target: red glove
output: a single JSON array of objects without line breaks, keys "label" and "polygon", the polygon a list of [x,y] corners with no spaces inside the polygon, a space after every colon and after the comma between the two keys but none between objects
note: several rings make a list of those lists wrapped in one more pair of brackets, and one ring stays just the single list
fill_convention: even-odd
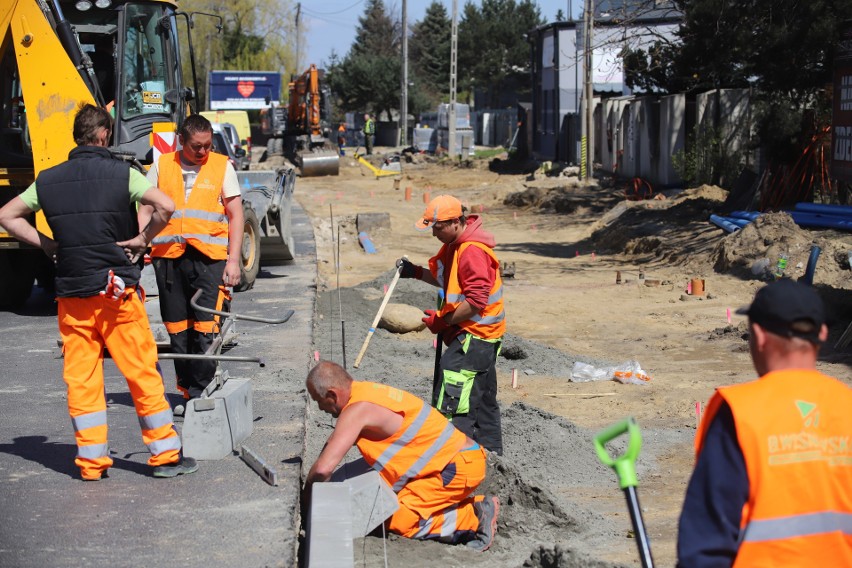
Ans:
[{"label": "red glove", "polygon": [[436,310],[423,310],[426,315],[422,320],[430,331],[435,334],[440,333],[449,328],[449,326],[443,318],[437,315]]}]

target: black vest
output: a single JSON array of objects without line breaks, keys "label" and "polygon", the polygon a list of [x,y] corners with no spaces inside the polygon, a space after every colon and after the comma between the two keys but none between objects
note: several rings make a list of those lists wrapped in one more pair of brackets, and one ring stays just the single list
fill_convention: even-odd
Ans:
[{"label": "black vest", "polygon": [[139,233],[135,204],[131,204],[129,190],[129,164],[114,158],[107,148],[81,145],[70,152],[68,161],[41,172],[35,181],[38,199],[54,237],[59,243],[56,283],[56,294],[60,297],[86,297],[95,295],[106,287],[109,269],[121,277],[127,286],[136,285],[140,278],[140,267],[131,264],[122,248],[114,243],[130,239]]}]

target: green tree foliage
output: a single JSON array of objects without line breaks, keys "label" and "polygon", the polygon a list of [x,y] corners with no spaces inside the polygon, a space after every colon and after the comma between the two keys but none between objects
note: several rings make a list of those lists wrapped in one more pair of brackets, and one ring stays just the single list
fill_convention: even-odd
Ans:
[{"label": "green tree foliage", "polygon": [[330,62],[327,79],[342,111],[357,111],[366,110],[374,113],[385,112],[390,113],[391,109],[399,108],[400,85],[401,81],[400,40],[399,27],[386,12],[382,0],[368,0],[364,13],[360,18],[355,40],[348,54],[340,63]]},{"label": "green tree foliage", "polygon": [[[180,8],[185,12],[201,12],[222,17],[222,31],[217,30],[218,19],[199,14],[193,15],[193,27],[191,31],[195,50],[199,92],[197,98],[199,110],[205,108],[207,92],[207,77],[210,70],[280,70],[284,79],[294,67],[296,38],[292,0],[182,0]],[[180,21],[179,25],[184,59],[185,81],[191,85],[191,69],[189,65],[185,26]]]},{"label": "green tree foliage", "polygon": [[485,106],[497,106],[499,93],[514,92],[523,95],[530,92],[529,78],[530,66],[530,46],[526,39],[528,31],[545,24],[538,7],[533,0],[483,0],[480,8],[468,0],[464,7],[462,17],[459,23],[458,54],[459,85],[470,92],[476,87],[484,89],[488,96]]},{"label": "green tree foliage", "polygon": [[355,40],[352,46],[350,55],[357,56],[379,56],[398,57],[400,45],[400,36],[398,24],[394,22],[386,10],[382,0],[368,0],[364,14],[360,18]]},{"label": "green tree foliage", "polygon": [[[424,98],[418,106],[435,108],[437,104],[446,98],[449,91],[450,63],[451,20],[444,5],[434,0],[427,8],[424,18],[413,26],[409,44],[409,74],[414,77],[415,88],[411,89],[413,94],[412,99]],[[426,109],[419,108],[415,110],[409,102],[409,108],[414,112]]]},{"label": "green tree foliage", "polygon": [[812,0],[808,2],[792,2],[786,0],[675,0],[675,6],[685,15],[675,43],[660,42],[647,52],[624,53],[629,86],[665,92],[700,92],[718,88],[754,88],[754,119],[758,139],[754,142],[767,149],[770,160],[789,161],[800,151],[800,144],[829,116],[820,92],[831,80],[833,56],[838,39],[838,26],[843,20],[852,18],[852,3],[848,0]]},{"label": "green tree foliage", "polygon": [[646,49],[634,49],[624,48],[621,53],[624,72],[625,82],[629,88],[639,92],[658,92],[662,90],[670,92],[681,92],[687,89],[687,84],[680,76],[675,73],[672,61],[675,57],[678,46],[667,40],[659,39]]}]

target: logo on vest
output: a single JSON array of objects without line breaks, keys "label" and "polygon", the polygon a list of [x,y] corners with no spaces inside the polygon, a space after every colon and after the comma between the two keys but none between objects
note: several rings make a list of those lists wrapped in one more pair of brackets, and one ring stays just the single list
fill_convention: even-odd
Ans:
[{"label": "logo on vest", "polygon": [[817,404],[799,400],[795,400],[795,405],[801,416],[805,427],[818,427],[820,415],[816,405]]},{"label": "logo on vest", "polygon": [[799,400],[795,400],[794,405],[802,421],[801,431],[769,435],[767,439],[768,461],[769,465],[781,465],[804,462],[821,461],[827,462],[829,466],[852,465],[852,444],[850,444],[850,436],[825,436],[813,431],[820,427],[820,412],[816,403]]},{"label": "logo on vest", "polygon": [[215,190],[215,185],[210,182],[209,178],[205,178],[202,180],[196,180],[195,186],[200,189],[205,190]]}]

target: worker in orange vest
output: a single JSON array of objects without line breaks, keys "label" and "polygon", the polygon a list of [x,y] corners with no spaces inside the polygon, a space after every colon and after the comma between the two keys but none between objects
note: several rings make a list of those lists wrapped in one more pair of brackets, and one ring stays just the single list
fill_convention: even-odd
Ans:
[{"label": "worker in orange vest", "polygon": [[495,242],[493,235],[483,229],[481,216],[466,215],[461,202],[451,195],[440,195],[431,200],[415,227],[420,230],[431,229],[432,234],[443,244],[437,254],[429,260],[429,269],[414,265],[406,259],[399,259],[400,277],[420,279],[444,290],[444,302],[438,310],[425,310],[424,322],[432,332],[437,334],[448,347],[440,359],[440,372],[433,385],[433,405],[460,430],[489,450],[501,455],[503,451],[500,413],[497,400],[496,362],[506,327],[500,266],[493,249]]},{"label": "worker in orange vest", "polygon": [[486,475],[486,456],[482,448],[454,427],[440,414],[414,395],[388,385],[354,380],[341,366],[329,361],[321,361],[309,372],[306,382],[307,390],[320,409],[337,419],[334,430],[306,477],[305,496],[310,498],[312,483],[328,481],[350,448],[357,446],[365,460],[396,493],[399,507],[387,523],[388,530],[409,538],[438,541],[450,544],[462,544],[479,551],[486,551],[492,544],[497,528],[499,501],[496,496],[472,495]]},{"label": "worker in orange vest", "polygon": [[[176,203],[176,211],[166,227],[152,242],[151,256],[157,279],[161,315],[169,336],[172,352],[180,354],[203,354],[213,344],[218,317],[191,307],[191,298],[198,289],[203,291],[196,304],[200,306],[221,311],[230,298],[229,288],[239,284],[244,223],[240,188],[236,173],[226,156],[211,152],[213,131],[211,123],[204,116],[192,115],[186,118],[178,136],[182,147],[179,151],[161,155],[149,170],[148,180],[162,189]],[[198,398],[213,379],[217,362],[175,359],[175,365],[178,387],[186,399]],[[141,207],[139,213],[140,226],[147,222],[151,208]]]},{"label": "worker in orange vest", "polygon": [[[67,161],[41,172],[28,188],[0,209],[0,222],[10,234],[29,245],[42,248],[56,264],[56,289],[59,331],[63,342],[64,367],[62,376],[67,386],[67,403],[77,447],[75,462],[84,481],[98,481],[107,475],[114,462],[110,454],[103,363],[106,349],[127,381],[145,443],[152,456],[147,460],[155,477],[173,477],[194,472],[199,468],[194,459],[181,456],[182,447],[157,367],[157,349],[148,322],[140,281],[140,257],[156,234],[165,227],[174,210],[174,202],[126,161],[117,159],[108,149],[114,121],[107,110],[85,103],[76,111],[72,135],[78,146],[71,150]],[[28,222],[33,212],[42,210],[53,235],[51,240]],[[138,203],[152,209],[147,222],[139,227],[132,205]]]},{"label": "worker in orange vest", "polygon": [[340,123],[338,130],[338,138],[339,152],[340,156],[345,156],[346,134],[346,128],[344,123]]},{"label": "worker in orange vest", "polygon": [[694,568],[729,566],[852,566],[852,388],[815,370],[819,346],[828,336],[822,300],[812,287],[785,279],[770,284],[758,291],[751,305],[737,312],[749,316],[749,349],[760,380],[718,389],[710,401],[696,437],[697,462],[687,490],[679,527],[678,566]]}]

